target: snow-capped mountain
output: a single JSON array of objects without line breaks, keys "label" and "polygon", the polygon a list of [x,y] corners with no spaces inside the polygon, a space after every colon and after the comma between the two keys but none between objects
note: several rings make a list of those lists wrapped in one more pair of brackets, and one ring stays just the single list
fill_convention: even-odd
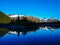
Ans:
[{"label": "snow-capped mountain", "polygon": [[18,17],[18,15],[20,20],[24,19],[24,17],[28,20],[35,22],[33,21],[38,22],[40,22],[40,19],[36,17],[30,16],[23,15],[13,14],[9,14],[9,17],[14,20],[16,20]]},{"label": "snow-capped mountain", "polygon": [[46,21],[48,22],[57,22],[58,20],[52,17],[51,18]]},{"label": "snow-capped mountain", "polygon": [[15,14],[8,14],[10,18],[11,17],[19,17],[17,16],[21,17],[24,16],[25,17],[27,15],[23,15]]},{"label": "snow-capped mountain", "polygon": [[47,22],[48,19],[47,18],[43,18],[42,20],[41,18],[41,22]]},{"label": "snow-capped mountain", "polygon": [[[40,20],[40,19],[36,18],[32,16],[20,15],[19,14],[8,14],[8,16],[13,19],[16,20],[18,16],[19,16],[19,19],[23,19],[23,17],[27,17],[28,20],[31,20],[34,21],[35,20],[35,21],[39,21],[39,22],[57,22],[58,20],[52,17],[48,19],[47,18],[44,18]],[[36,19],[36,20],[35,20]]]}]

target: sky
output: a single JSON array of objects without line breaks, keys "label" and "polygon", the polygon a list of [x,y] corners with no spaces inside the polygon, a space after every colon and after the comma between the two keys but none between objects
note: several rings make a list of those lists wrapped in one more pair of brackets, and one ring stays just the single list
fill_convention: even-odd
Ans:
[{"label": "sky", "polygon": [[53,17],[60,20],[60,0],[0,0],[0,11],[4,12],[6,14],[25,14],[29,16],[34,16],[40,18],[48,18]]}]

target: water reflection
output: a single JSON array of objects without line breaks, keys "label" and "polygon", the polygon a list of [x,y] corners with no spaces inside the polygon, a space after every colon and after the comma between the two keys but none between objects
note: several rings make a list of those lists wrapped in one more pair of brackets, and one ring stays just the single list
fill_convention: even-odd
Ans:
[{"label": "water reflection", "polygon": [[0,37],[4,36],[5,34],[9,32],[10,31],[6,28],[0,28]]},{"label": "water reflection", "polygon": [[8,33],[9,34],[17,34],[19,38],[20,33],[21,34],[25,35],[30,32],[34,32],[38,30],[39,29],[40,30],[41,29],[45,30],[49,30],[53,31],[59,28],[60,28],[60,27],[54,26],[56,27],[46,26],[42,27],[36,26],[30,26],[32,27],[26,26],[28,27],[24,27],[16,28],[18,27],[10,28],[0,28],[0,37],[2,37],[6,34]]},{"label": "water reflection", "polygon": [[29,32],[34,32],[36,31],[41,27],[37,26],[30,26],[32,27],[27,26],[26,27],[22,27],[18,28],[14,27],[16,28],[9,28],[9,30],[10,30],[8,34],[17,34],[19,36],[21,34],[25,35]]},{"label": "water reflection", "polygon": [[60,28],[60,26],[44,26],[40,28],[44,30],[49,30],[53,31],[59,28]]}]

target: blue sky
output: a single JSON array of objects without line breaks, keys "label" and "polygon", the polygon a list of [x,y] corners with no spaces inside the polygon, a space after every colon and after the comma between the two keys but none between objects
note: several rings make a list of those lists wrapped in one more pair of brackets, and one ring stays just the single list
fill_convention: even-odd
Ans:
[{"label": "blue sky", "polygon": [[29,15],[34,16],[41,18],[47,18],[54,17],[60,20],[60,0],[0,0],[0,11],[1,11],[7,14],[25,14],[31,16]]}]

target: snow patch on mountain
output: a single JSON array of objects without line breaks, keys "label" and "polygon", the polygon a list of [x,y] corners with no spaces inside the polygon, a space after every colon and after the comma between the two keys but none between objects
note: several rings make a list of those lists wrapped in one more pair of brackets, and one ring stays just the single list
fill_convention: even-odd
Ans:
[{"label": "snow patch on mountain", "polygon": [[9,17],[16,17],[20,16],[18,17],[24,16],[25,18],[25,15],[21,15],[15,14],[9,14]]}]

